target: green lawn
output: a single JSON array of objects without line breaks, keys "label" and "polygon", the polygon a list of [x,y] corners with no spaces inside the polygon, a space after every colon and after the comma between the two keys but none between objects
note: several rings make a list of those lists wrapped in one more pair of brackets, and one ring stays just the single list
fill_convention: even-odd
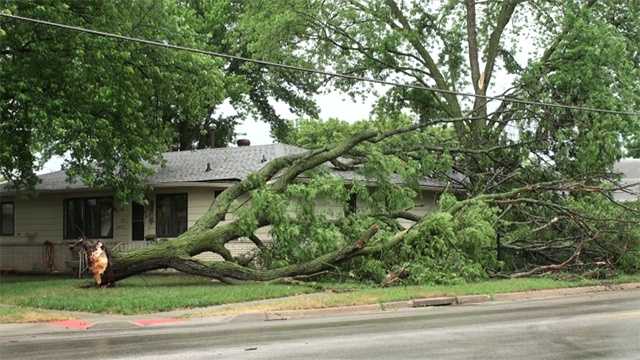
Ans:
[{"label": "green lawn", "polygon": [[89,281],[57,277],[4,276],[0,278],[0,303],[16,306],[48,309],[81,311],[101,313],[136,314],[158,312],[181,308],[188,308],[280,297],[311,292],[312,288],[300,286],[257,284],[250,284],[239,286],[229,286],[207,280],[203,278],[177,275],[144,275],[130,278],[119,282],[117,287],[108,289],[88,288],[79,288]]},{"label": "green lawn", "polygon": [[434,296],[474,294],[491,294],[553,288],[586,286],[607,283],[640,282],[640,275],[615,277],[606,281],[590,280],[561,280],[545,277],[505,280],[497,280],[447,286],[414,286],[382,288],[350,283],[344,284],[324,283],[320,285],[332,290],[311,295],[282,299],[267,304],[251,305],[234,303],[318,292],[317,288],[298,285],[263,284],[225,285],[201,278],[181,275],[146,275],[127,279],[118,283],[118,287],[107,289],[79,288],[90,281],[56,277],[42,277],[10,276],[0,277],[0,304],[9,305],[0,308],[0,323],[5,318],[23,318],[28,319],[37,314],[37,309],[44,309],[124,314],[139,314],[223,304],[232,304],[202,315],[213,314],[298,309],[310,309],[349,305],[372,304]]}]

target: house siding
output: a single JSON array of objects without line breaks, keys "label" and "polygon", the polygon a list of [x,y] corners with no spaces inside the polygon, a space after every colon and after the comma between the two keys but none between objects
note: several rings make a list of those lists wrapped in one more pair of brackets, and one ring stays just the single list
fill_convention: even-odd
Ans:
[{"label": "house siding", "polygon": [[[58,272],[67,272],[67,262],[72,260],[73,255],[68,247],[69,241],[64,239],[63,228],[63,200],[69,198],[104,196],[109,196],[108,193],[77,192],[61,194],[41,194],[35,198],[13,197],[1,196],[2,201],[13,201],[15,214],[14,236],[0,236],[0,270],[24,272],[48,272],[47,249],[45,243],[51,243],[53,247],[53,271]],[[100,239],[108,244],[113,244],[115,239],[123,235],[123,229],[127,225],[122,223],[124,209],[114,208],[114,239]]]},{"label": "house siding", "polygon": [[[47,272],[45,242],[53,243],[54,270],[58,272],[69,272],[74,256],[68,247],[70,240],[63,239],[63,199],[82,197],[109,196],[109,193],[99,192],[67,192],[65,193],[51,194],[41,193],[37,198],[0,197],[2,201],[10,200],[15,202],[15,230],[13,236],[0,236],[0,270],[8,270],[22,272]],[[155,194],[188,193],[188,226],[191,227],[208,209],[215,196],[216,188],[207,187],[205,188],[174,188],[158,189],[149,197],[149,202],[145,208],[144,224],[146,237],[153,237],[156,233]],[[113,238],[101,240],[111,249],[128,250],[147,246],[147,241],[132,241],[131,205],[121,206],[115,205],[113,216]],[[431,191],[425,191],[420,195],[412,212],[420,216],[435,208],[437,194]],[[316,209],[332,219],[343,216],[343,207],[327,199],[319,199]],[[225,244],[233,255],[238,255],[256,248],[252,241],[243,238]],[[257,236],[265,242],[271,242],[270,227],[264,227],[255,232]],[[195,258],[202,260],[220,260],[219,255],[211,253],[202,253]],[[237,207],[247,203],[248,198],[244,196],[233,204]],[[359,201],[357,205],[359,210],[366,211],[367,205]],[[231,213],[223,222],[230,222],[236,217]],[[402,225],[409,226],[411,221],[401,220]]]}]

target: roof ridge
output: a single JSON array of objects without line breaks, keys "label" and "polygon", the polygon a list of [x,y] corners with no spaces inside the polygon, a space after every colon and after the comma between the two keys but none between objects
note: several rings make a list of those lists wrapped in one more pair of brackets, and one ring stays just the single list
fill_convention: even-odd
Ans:
[{"label": "roof ridge", "polygon": [[59,173],[63,173],[66,174],[66,170],[62,169],[58,170],[57,170],[45,173],[40,174],[36,174],[37,177],[43,177],[41,176],[51,175]]},{"label": "roof ridge", "polygon": [[162,155],[169,154],[185,153],[202,152],[214,152],[239,151],[237,150],[245,151],[251,149],[261,148],[278,147],[287,147],[305,150],[304,148],[293,145],[282,143],[273,143],[271,144],[264,144],[245,146],[222,147],[212,148],[195,149],[183,150],[172,151],[162,152]]}]

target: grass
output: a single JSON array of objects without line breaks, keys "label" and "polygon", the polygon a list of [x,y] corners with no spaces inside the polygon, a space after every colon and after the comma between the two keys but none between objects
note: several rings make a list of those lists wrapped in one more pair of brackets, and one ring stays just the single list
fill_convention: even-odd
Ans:
[{"label": "grass", "polygon": [[80,288],[89,281],[57,277],[35,277],[13,276],[0,278],[0,303],[25,307],[59,310],[92,312],[97,313],[136,314],[159,312],[183,308],[189,308],[281,297],[311,292],[315,290],[308,287],[300,286],[257,284],[248,284],[240,286],[228,286],[197,277],[174,275],[148,275],[133,277],[119,282],[117,287],[108,289],[88,288]]},{"label": "grass", "polygon": [[[201,278],[181,275],[146,275],[126,279],[112,289],[80,288],[89,281],[57,277],[39,277],[9,276],[0,278],[0,311],[0,322],[17,321],[27,321],[41,317],[66,315],[43,312],[39,309],[121,314],[140,314],[181,309],[191,309],[214,305],[226,305],[214,309],[192,310],[191,316],[217,315],[285,310],[314,309],[352,305],[375,304],[435,296],[481,294],[489,294],[569,287],[574,287],[640,281],[640,275],[622,276],[604,281],[580,279],[574,280],[562,280],[546,277],[488,281],[448,286],[414,286],[383,288],[351,283],[341,284],[326,283],[321,285],[332,291],[319,292],[315,288],[299,285],[251,284],[228,286]],[[278,298],[266,303],[248,304],[241,302]]]},{"label": "grass", "polygon": [[70,319],[73,317],[68,314],[57,312],[14,306],[0,306],[0,323],[22,323],[39,322]]}]

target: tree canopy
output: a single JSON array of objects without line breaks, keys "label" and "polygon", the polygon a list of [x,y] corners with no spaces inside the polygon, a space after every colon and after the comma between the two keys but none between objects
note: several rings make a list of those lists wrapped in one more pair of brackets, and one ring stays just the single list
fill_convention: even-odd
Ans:
[{"label": "tree canopy", "polygon": [[[637,2],[595,1],[550,2],[544,1],[493,1],[401,2],[393,0],[366,1],[345,0],[335,2],[311,1],[301,16],[308,21],[311,31],[309,56],[319,59],[318,65],[327,64],[341,72],[432,87],[443,90],[471,92],[476,95],[496,95],[571,105],[630,111],[638,110],[640,95],[637,31],[640,16]],[[478,192],[514,172],[525,162],[537,167],[541,165],[563,173],[580,174],[609,171],[614,162],[624,155],[625,148],[633,147],[640,131],[638,117],[594,113],[459,96],[451,94],[393,87],[387,90],[378,101],[378,110],[390,114],[409,111],[417,119],[469,116],[470,120],[455,125],[451,145],[471,149],[491,148],[517,142],[526,144],[523,151],[497,152],[491,157],[468,154],[458,162],[457,169],[472,179],[469,191]],[[358,94],[370,88],[347,80],[335,81],[338,88]],[[483,176],[489,168],[491,173],[500,172],[498,178]]]},{"label": "tree canopy", "polygon": [[[0,174],[18,187],[30,187],[36,180],[33,172],[53,155],[66,156],[65,167],[69,175],[93,186],[115,188],[121,199],[141,198],[143,180],[149,173],[148,165],[159,163],[161,152],[173,149],[190,149],[194,147],[225,146],[233,139],[235,126],[241,116],[252,116],[271,123],[276,135],[282,133],[286,125],[273,110],[271,101],[283,101],[300,114],[315,115],[317,110],[307,96],[317,89],[313,77],[301,77],[291,73],[267,71],[262,67],[245,63],[224,61],[206,56],[163,49],[57,29],[3,18],[0,23],[0,70],[4,78],[0,87],[2,125],[0,129]],[[202,49],[214,50],[249,57],[269,57],[282,62],[299,63],[303,61],[291,55],[289,42],[298,30],[287,17],[256,23],[257,5],[233,1],[95,1],[54,1],[28,2],[2,1],[2,10],[18,15]],[[235,105],[239,115],[220,114],[219,107],[225,102]]]}]

